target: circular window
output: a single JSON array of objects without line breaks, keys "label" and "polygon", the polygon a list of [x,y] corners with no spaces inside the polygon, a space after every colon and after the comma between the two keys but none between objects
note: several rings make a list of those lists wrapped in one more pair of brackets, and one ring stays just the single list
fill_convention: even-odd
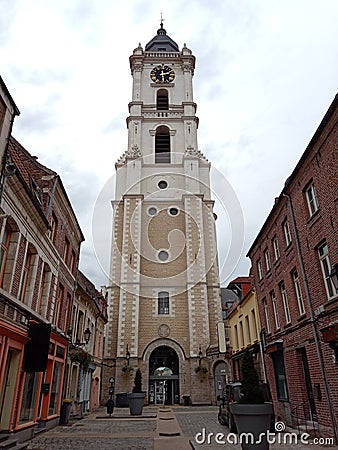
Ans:
[{"label": "circular window", "polygon": [[169,208],[169,213],[171,216],[175,216],[178,215],[179,211],[178,208],[174,207],[170,207],[172,208]]},{"label": "circular window", "polygon": [[168,184],[165,180],[161,180],[160,182],[159,180],[158,187],[161,189],[166,189],[168,185]]},{"label": "circular window", "polygon": [[168,260],[169,256],[168,252],[164,250],[161,250],[158,254],[158,256],[159,260],[163,262]]},{"label": "circular window", "polygon": [[151,216],[155,216],[157,213],[158,212],[156,207],[149,207],[147,212],[149,212],[147,213]]}]

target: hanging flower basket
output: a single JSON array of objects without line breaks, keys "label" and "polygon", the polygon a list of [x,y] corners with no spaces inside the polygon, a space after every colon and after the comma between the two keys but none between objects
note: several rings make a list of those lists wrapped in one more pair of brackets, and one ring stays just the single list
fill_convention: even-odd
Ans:
[{"label": "hanging flower basket", "polygon": [[194,368],[196,374],[200,374],[205,375],[208,371],[207,367],[203,365],[199,365],[195,367],[195,370]]},{"label": "hanging flower basket", "polygon": [[125,364],[121,367],[123,368],[121,369],[123,373],[128,374],[133,371],[133,367],[129,366],[131,365]]},{"label": "hanging flower basket", "polygon": [[92,361],[92,357],[89,353],[84,350],[80,349],[81,350],[74,350],[74,351],[70,353],[70,360],[74,363],[79,363],[82,367],[84,372],[88,372],[89,368],[90,365]]}]

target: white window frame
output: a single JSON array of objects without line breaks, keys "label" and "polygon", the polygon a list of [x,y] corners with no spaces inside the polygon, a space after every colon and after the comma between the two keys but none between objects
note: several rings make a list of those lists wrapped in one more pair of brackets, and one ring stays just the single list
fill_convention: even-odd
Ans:
[{"label": "white window frame", "polygon": [[260,258],[257,262],[257,266],[258,272],[259,280],[262,280],[263,278],[263,270],[262,261]]},{"label": "white window frame", "polygon": [[[165,291],[162,291],[158,293],[158,315],[169,315],[170,313],[170,299],[169,292]],[[167,307],[165,306],[166,304],[167,306]]]},{"label": "white window frame", "polygon": [[301,316],[305,314],[305,307],[301,289],[299,275],[298,277],[298,272],[295,270],[292,274],[294,284],[295,292],[297,300],[299,311],[299,312]]},{"label": "white window frame", "polygon": [[290,229],[288,221],[285,221],[283,225],[284,234],[286,243],[287,247],[288,246],[291,244],[292,240]]},{"label": "white window frame", "polygon": [[280,256],[279,247],[277,237],[275,237],[272,242],[273,243],[273,247],[274,251],[275,261],[279,260]]},{"label": "white window frame", "polygon": [[280,323],[278,311],[277,299],[274,291],[273,290],[270,294],[272,304],[273,308],[275,322],[276,330],[279,330],[280,328]]},{"label": "white window frame", "polygon": [[266,269],[267,271],[271,270],[271,264],[269,251],[267,248],[264,253],[265,261],[266,265]]},{"label": "white window frame", "polygon": [[289,308],[287,294],[284,282],[281,282],[279,286],[280,288],[280,292],[283,304],[285,317],[286,323],[287,324],[291,323],[291,319],[290,310]]},{"label": "white window frame", "polygon": [[265,316],[267,329],[267,334],[270,334],[271,332],[271,326],[270,322],[268,306],[267,301],[266,299],[263,300]]},{"label": "white window frame", "polygon": [[318,255],[320,263],[322,274],[327,295],[327,297],[329,300],[337,296],[336,290],[332,280],[330,276],[331,266],[330,259],[329,261],[329,256],[328,245],[325,243],[318,248]]},{"label": "white window frame", "polygon": [[319,208],[318,198],[317,195],[315,187],[313,183],[311,183],[311,184],[306,190],[306,196],[308,208],[310,216],[310,217],[316,213]]}]

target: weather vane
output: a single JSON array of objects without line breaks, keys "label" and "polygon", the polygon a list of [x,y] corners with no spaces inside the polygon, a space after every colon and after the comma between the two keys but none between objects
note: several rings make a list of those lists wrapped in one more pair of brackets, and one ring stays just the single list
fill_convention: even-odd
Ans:
[{"label": "weather vane", "polygon": [[162,12],[160,14],[161,18],[160,19],[161,24],[160,22],[161,27],[163,27],[163,21],[166,19],[163,19]]}]

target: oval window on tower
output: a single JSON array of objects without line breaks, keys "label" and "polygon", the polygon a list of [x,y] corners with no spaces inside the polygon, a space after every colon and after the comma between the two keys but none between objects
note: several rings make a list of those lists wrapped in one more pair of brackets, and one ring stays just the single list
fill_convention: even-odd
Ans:
[{"label": "oval window on tower", "polygon": [[164,180],[160,180],[162,181],[159,181],[158,186],[160,189],[166,189],[168,187],[168,183]]},{"label": "oval window on tower", "polygon": [[179,213],[179,211],[177,207],[170,207],[168,211],[169,215],[173,216],[177,216]]},{"label": "oval window on tower", "polygon": [[156,207],[152,206],[150,207],[149,207],[147,211],[148,215],[153,216],[157,215],[158,211]]},{"label": "oval window on tower", "polygon": [[169,253],[165,250],[161,250],[160,252],[159,250],[158,256],[159,260],[163,262],[167,261],[169,257]]}]

